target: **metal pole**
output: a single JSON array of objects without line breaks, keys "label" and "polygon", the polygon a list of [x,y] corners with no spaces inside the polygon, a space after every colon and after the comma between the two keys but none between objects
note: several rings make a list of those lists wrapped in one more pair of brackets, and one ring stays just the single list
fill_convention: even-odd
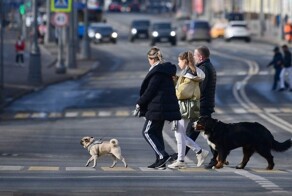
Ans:
[{"label": "metal pole", "polygon": [[84,59],[89,59],[90,57],[90,46],[88,34],[88,28],[89,24],[88,17],[88,0],[85,1],[84,19],[84,31],[82,43],[82,49],[81,54]]},{"label": "metal pole", "polygon": [[260,3],[260,18],[259,16],[260,22],[260,36],[264,36],[265,28],[265,19],[263,9],[264,5],[262,4],[264,4],[263,0],[261,0]]},{"label": "metal pole", "polygon": [[[4,24],[5,18],[4,9],[4,5],[3,1],[0,2],[1,14],[1,33],[0,42],[1,40],[0,47],[0,106],[2,106],[4,102],[4,74],[3,51],[4,32]],[[1,109],[3,107],[0,107],[0,111]]]},{"label": "metal pole", "polygon": [[66,63],[66,67],[71,68],[75,68],[77,67],[76,60],[76,45],[75,40],[76,29],[74,28],[75,24],[74,17],[74,2],[73,0],[71,7],[72,5],[69,19],[70,24],[69,29],[69,42],[67,44],[67,56],[66,54],[67,59]]},{"label": "metal pole", "polygon": [[28,81],[33,85],[38,85],[42,83],[41,64],[41,55],[40,50],[38,44],[38,35],[37,12],[37,0],[32,0],[33,16],[34,21],[33,24],[33,37],[30,54],[29,65]]},{"label": "metal pole", "polygon": [[59,45],[58,50],[58,60],[56,66],[56,73],[61,74],[67,73],[66,72],[66,68],[64,64],[63,51],[63,43],[64,33],[63,31],[65,30],[64,27],[58,27],[58,47]]},{"label": "metal pole", "polygon": [[51,17],[51,13],[50,6],[51,0],[46,0],[46,6],[47,22],[46,20],[47,31],[45,35],[45,44],[47,44],[54,41],[53,33],[53,29],[52,25],[50,21]]},{"label": "metal pole", "polygon": [[283,19],[282,15],[283,7],[282,1],[279,1],[279,22],[278,33],[278,37],[279,41],[282,41],[283,39],[283,21],[282,17]]}]

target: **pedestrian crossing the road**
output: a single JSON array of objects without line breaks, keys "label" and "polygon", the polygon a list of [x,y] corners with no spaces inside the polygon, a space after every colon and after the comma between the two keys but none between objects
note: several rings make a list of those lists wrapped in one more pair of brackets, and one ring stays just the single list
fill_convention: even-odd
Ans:
[{"label": "pedestrian crossing the road", "polygon": [[[100,110],[73,110],[61,112],[25,112],[9,113],[5,113],[1,115],[1,120],[8,120],[41,119],[49,119],[68,118],[66,119],[75,118],[105,118],[114,117],[119,118],[131,117],[131,112],[132,112],[130,108],[126,108],[122,109]],[[233,107],[229,109],[222,109],[216,106],[215,113],[219,115],[222,114],[241,114],[264,113],[283,114],[292,115],[292,108],[282,107],[284,108],[275,108],[271,107],[258,109],[249,109],[239,108]]]}]

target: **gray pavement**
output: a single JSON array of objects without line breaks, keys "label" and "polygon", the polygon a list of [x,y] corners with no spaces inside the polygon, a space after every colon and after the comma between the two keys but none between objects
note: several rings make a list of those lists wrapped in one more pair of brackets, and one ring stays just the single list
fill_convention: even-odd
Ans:
[{"label": "gray pavement", "polygon": [[10,31],[6,30],[4,34],[4,49],[3,53],[4,61],[3,59],[4,69],[4,88],[3,92],[4,100],[0,105],[0,111],[5,107],[11,103],[16,99],[28,93],[44,88],[48,85],[60,82],[67,80],[74,79],[78,78],[87,73],[92,69],[96,61],[92,60],[85,60],[80,57],[80,55],[77,55],[77,68],[73,69],[67,69],[66,74],[57,74],[55,71],[55,67],[57,60],[57,45],[54,43],[43,45],[40,44],[41,58],[42,84],[38,85],[31,85],[28,80],[29,70],[29,61],[30,45],[28,41],[26,43],[25,57],[25,62],[23,66],[20,66],[15,63],[15,53],[14,44],[17,38],[18,32],[14,31]]}]

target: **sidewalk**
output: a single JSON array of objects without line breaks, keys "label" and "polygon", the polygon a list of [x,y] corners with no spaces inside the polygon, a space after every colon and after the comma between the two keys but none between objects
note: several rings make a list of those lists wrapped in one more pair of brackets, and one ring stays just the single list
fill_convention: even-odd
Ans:
[{"label": "sidewalk", "polygon": [[78,78],[84,75],[90,71],[96,62],[91,60],[82,60],[78,54],[77,59],[77,68],[73,69],[67,69],[65,74],[59,74],[55,73],[55,65],[57,61],[57,46],[54,42],[47,45],[39,45],[41,53],[42,80],[42,84],[37,86],[30,85],[28,80],[29,66],[29,56],[30,46],[27,41],[26,46],[25,63],[23,67],[16,65],[15,61],[15,57],[14,44],[18,34],[16,31],[6,31],[4,35],[4,52],[3,56],[4,58],[3,62],[4,66],[4,101],[0,105],[0,111],[15,100],[28,93],[44,88],[49,85],[67,80],[74,79]]}]

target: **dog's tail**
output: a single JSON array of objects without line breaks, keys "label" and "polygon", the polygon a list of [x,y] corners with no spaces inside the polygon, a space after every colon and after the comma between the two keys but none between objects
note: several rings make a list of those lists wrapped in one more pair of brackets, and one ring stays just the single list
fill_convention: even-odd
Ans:
[{"label": "dog's tail", "polygon": [[292,138],[290,139],[289,139],[283,142],[282,143],[275,140],[273,141],[272,145],[272,149],[279,152],[285,151],[289,149],[292,145]]},{"label": "dog's tail", "polygon": [[117,147],[119,144],[118,140],[116,139],[112,139],[111,138],[110,143],[113,147]]}]

